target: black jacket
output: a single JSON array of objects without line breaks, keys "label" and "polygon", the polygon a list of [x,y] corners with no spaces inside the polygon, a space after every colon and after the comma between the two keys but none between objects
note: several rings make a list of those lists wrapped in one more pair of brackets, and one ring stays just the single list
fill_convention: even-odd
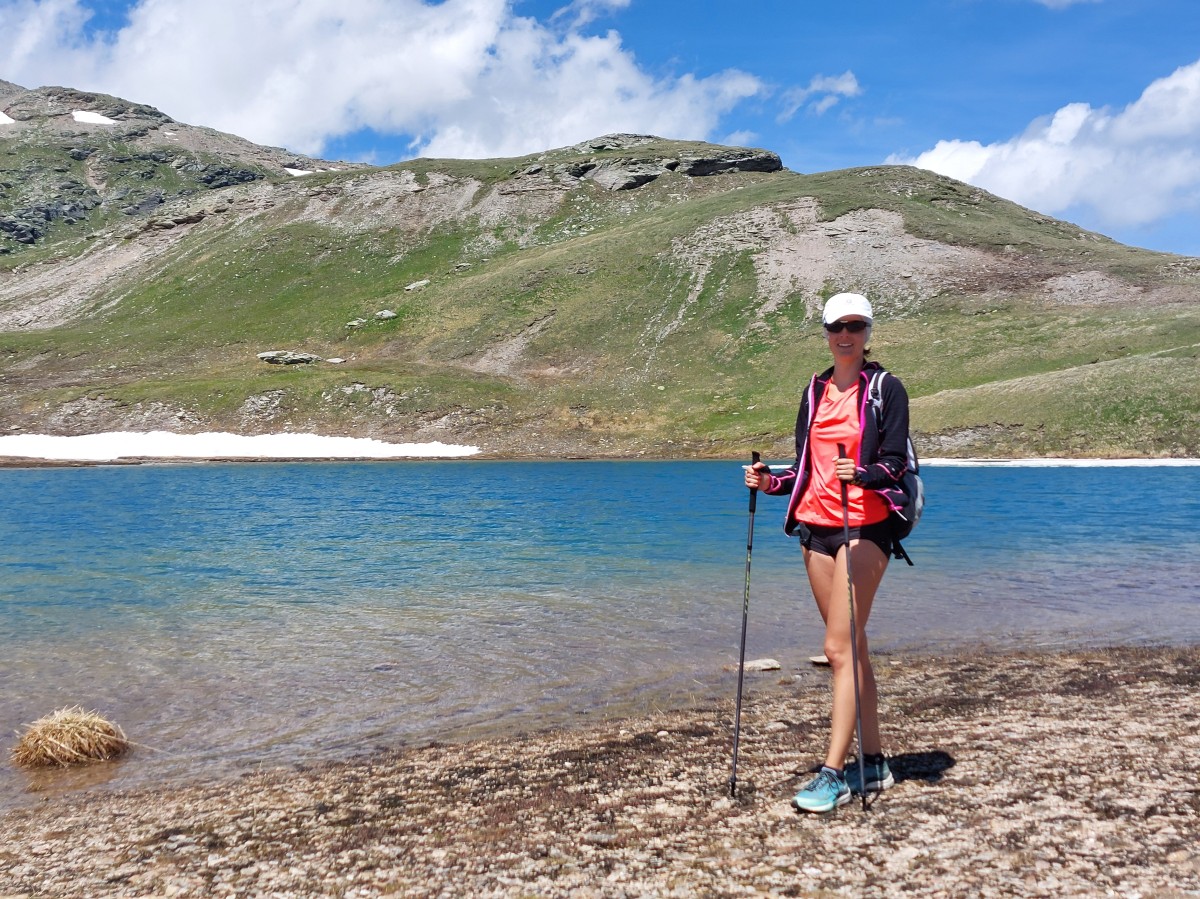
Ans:
[{"label": "black jacket", "polygon": [[[899,379],[888,372],[881,380],[878,401],[869,396],[871,375],[884,369],[877,362],[867,362],[859,376],[859,417],[861,432],[857,465],[859,481],[863,487],[879,494],[893,512],[905,512],[909,501],[899,487],[899,482],[907,468],[907,445],[909,425],[909,408],[907,392]],[[812,378],[799,407],[795,431],[796,461],[791,467],[777,475],[772,473],[766,493],[774,495],[790,494],[784,530],[791,536],[795,529],[794,512],[799,503],[812,472],[808,452],[808,440],[813,418],[833,372],[831,367]],[[876,413],[881,406],[882,416]]]}]

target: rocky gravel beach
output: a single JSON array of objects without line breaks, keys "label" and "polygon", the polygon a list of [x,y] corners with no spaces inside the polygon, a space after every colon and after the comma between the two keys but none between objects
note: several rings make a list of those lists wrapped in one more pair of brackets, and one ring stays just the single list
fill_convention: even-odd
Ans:
[{"label": "rocky gravel beach", "polygon": [[828,690],[779,672],[747,675],[736,798],[727,795],[734,699],[511,738],[397,749],[345,762],[257,772],[224,782],[162,785],[158,790],[85,792],[48,797],[0,816],[0,897],[375,897],[1095,896],[1176,897],[1200,895],[1200,799],[1195,762],[1200,753],[1200,647],[1059,651],[1036,654],[883,655],[877,659],[885,739],[897,783],[862,809],[858,800],[826,816],[799,816],[788,802],[824,754]]}]

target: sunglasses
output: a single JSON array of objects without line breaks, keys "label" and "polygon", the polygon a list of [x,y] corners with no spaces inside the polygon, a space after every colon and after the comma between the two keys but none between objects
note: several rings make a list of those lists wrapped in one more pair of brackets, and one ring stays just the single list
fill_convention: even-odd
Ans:
[{"label": "sunglasses", "polygon": [[845,331],[852,333],[861,333],[869,327],[869,323],[861,320],[855,320],[853,321],[841,321],[825,324],[824,327],[827,332],[835,334]]}]

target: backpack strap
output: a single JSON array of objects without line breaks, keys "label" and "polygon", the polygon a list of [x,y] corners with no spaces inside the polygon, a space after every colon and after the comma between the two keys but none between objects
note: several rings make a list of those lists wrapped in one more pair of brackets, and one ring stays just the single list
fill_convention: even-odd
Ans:
[{"label": "backpack strap", "polygon": [[881,418],[883,409],[882,404],[881,384],[884,376],[888,373],[884,369],[880,369],[873,373],[869,382],[869,402],[875,407],[877,416],[877,422]]},{"label": "backpack strap", "polygon": [[[876,411],[876,425],[878,428],[882,420],[883,410],[881,384],[888,371],[884,369],[880,369],[872,374],[869,383],[869,401]],[[910,567],[915,565],[898,539],[893,539],[892,556],[896,559],[903,559]]]}]

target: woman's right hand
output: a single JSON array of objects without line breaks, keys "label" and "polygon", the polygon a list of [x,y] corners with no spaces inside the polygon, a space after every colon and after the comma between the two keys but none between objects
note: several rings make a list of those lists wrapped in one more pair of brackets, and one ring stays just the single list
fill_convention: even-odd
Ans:
[{"label": "woman's right hand", "polygon": [[751,489],[760,490],[766,490],[769,486],[770,481],[769,468],[770,467],[760,462],[750,466],[743,466],[745,475],[744,481],[746,486]]}]

